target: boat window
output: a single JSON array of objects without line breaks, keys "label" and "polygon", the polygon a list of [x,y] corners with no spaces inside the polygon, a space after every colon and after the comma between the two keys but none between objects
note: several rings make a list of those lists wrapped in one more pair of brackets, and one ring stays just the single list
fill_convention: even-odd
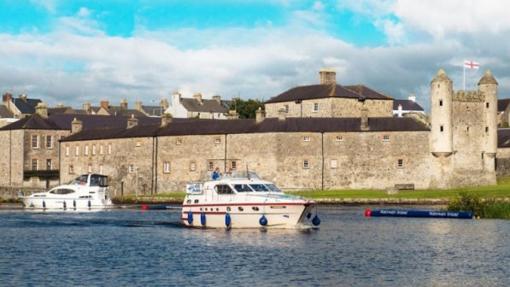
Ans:
[{"label": "boat window", "polygon": [[266,185],[271,191],[276,192],[282,192],[276,185],[272,184],[266,184]]},{"label": "boat window", "polygon": [[217,194],[233,194],[233,190],[231,189],[229,185],[221,184],[215,186],[215,191],[216,189]]},{"label": "boat window", "polygon": [[87,183],[87,175],[82,175],[74,179],[71,183],[71,184],[75,184],[86,185]]},{"label": "boat window", "polygon": [[74,193],[74,190],[70,189],[53,189],[55,190],[51,190],[50,193],[55,194],[67,194]]},{"label": "boat window", "polygon": [[108,187],[107,177],[106,176],[92,175],[90,181],[90,186]]},{"label": "boat window", "polygon": [[254,190],[260,192],[266,192],[270,190],[263,184],[251,184],[250,187]]},{"label": "boat window", "polygon": [[254,191],[248,186],[250,185],[244,184],[236,184],[235,186],[234,184],[234,189],[238,192],[250,192]]}]

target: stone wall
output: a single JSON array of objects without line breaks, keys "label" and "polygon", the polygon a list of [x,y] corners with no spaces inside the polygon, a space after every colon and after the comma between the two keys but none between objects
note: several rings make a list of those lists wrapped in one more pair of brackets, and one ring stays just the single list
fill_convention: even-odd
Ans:
[{"label": "stone wall", "polygon": [[[393,100],[376,100],[368,99],[364,101],[360,101],[357,99],[331,97],[333,98],[325,98],[309,100],[304,100],[298,103],[294,101],[287,102],[273,103],[265,104],[266,117],[278,117],[279,110],[283,109],[288,111],[286,114],[287,117],[361,117],[361,109],[368,109],[368,117],[392,117],[393,113]],[[317,103],[318,110],[313,109]]]}]

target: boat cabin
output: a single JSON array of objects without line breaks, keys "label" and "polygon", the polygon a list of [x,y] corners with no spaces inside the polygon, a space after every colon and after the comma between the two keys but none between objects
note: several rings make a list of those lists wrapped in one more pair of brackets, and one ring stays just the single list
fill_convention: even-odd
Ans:
[{"label": "boat cabin", "polygon": [[84,174],[72,180],[69,184],[74,185],[78,185],[94,187],[108,187],[108,177],[103,175],[97,174]]}]

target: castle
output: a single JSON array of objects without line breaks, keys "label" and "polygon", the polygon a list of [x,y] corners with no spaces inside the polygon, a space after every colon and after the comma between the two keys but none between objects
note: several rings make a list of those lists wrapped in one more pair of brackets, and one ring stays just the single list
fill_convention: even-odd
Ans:
[{"label": "castle", "polygon": [[393,99],[363,85],[343,86],[336,83],[334,71],[326,70],[320,73],[320,84],[293,88],[265,102],[265,111],[257,111],[257,119],[230,119],[226,120],[198,119],[173,119],[166,115],[155,121],[141,123],[135,118],[124,119],[124,123],[104,128],[87,127],[86,119],[76,118],[61,129],[41,128],[43,122],[56,120],[38,115],[40,123],[33,128],[23,129],[15,123],[0,129],[0,152],[16,150],[16,156],[9,155],[10,164],[0,164],[0,173],[11,176],[0,178],[0,186],[35,186],[41,183],[36,180],[26,180],[26,173],[32,172],[34,160],[43,161],[48,152],[34,138],[55,132],[58,140],[53,143],[59,182],[65,182],[83,173],[94,172],[109,175],[112,192],[117,195],[130,193],[145,194],[184,190],[186,182],[204,179],[216,166],[225,171],[250,169],[284,189],[397,188],[443,188],[496,183],[495,160],[498,146],[497,113],[497,82],[489,71],[480,78],[477,91],[453,91],[451,79],[441,69],[430,83],[430,122],[413,116],[393,117]]}]

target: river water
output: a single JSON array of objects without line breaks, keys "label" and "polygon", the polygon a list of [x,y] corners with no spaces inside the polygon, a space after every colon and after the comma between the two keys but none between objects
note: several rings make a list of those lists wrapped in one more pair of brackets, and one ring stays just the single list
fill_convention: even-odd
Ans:
[{"label": "river water", "polygon": [[179,210],[145,211],[130,209],[91,213],[37,213],[18,210],[0,210],[0,286],[312,286],[510,286],[510,221],[494,220],[418,219],[388,218],[363,218],[364,207],[320,207],[322,223],[320,230],[301,231],[295,230],[204,230],[183,228],[179,223]]}]

